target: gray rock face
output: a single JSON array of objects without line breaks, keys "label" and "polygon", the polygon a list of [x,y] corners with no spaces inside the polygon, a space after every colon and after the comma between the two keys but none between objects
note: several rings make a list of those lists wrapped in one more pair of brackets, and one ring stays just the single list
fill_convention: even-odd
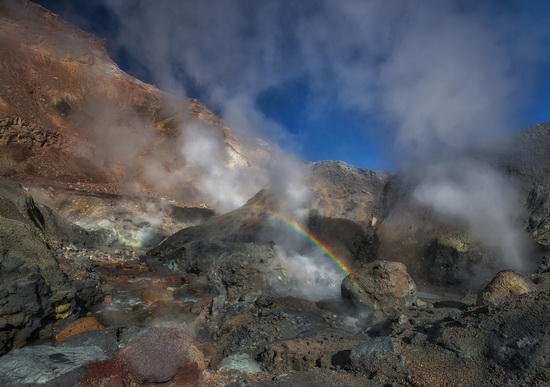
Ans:
[{"label": "gray rock face", "polygon": [[459,284],[465,281],[465,278],[471,278],[475,276],[477,266],[488,260],[480,246],[470,242],[456,233],[453,237],[448,236],[436,238],[428,247],[425,255],[428,262],[429,272],[434,283],[442,285]]},{"label": "gray rock face", "polygon": [[25,344],[28,337],[36,333],[47,317],[61,318],[64,313],[70,314],[74,307],[75,292],[39,233],[31,226],[16,220],[0,218],[0,245],[3,250],[0,255],[0,301],[0,317],[4,322],[0,328],[0,354],[9,350],[12,346],[19,347]]},{"label": "gray rock face", "polygon": [[527,207],[530,213],[527,230],[531,235],[535,241],[544,246],[550,249],[550,185],[536,185],[531,190],[527,199]]},{"label": "gray rock face", "polygon": [[398,311],[403,310],[411,306],[416,300],[416,286],[414,282],[407,272],[405,267],[402,263],[385,261],[375,261],[346,277],[343,282],[341,288],[343,299],[359,311],[373,311],[377,317],[388,316],[393,314]]},{"label": "gray rock face", "polygon": [[309,208],[321,217],[347,219],[361,225],[375,225],[381,219],[385,211],[383,199],[385,192],[385,188],[390,176],[388,173],[374,171],[364,168],[358,168],[340,161],[322,161],[309,164],[308,185],[312,188],[314,199]]},{"label": "gray rock face", "polygon": [[262,292],[273,292],[281,283],[277,280],[278,276],[277,270],[278,266],[272,244],[265,242],[239,242],[217,241],[199,239],[190,242],[178,249],[170,250],[170,258],[148,257],[148,263],[153,266],[162,261],[168,268],[177,271],[199,274],[207,279],[209,287],[215,289],[218,294],[233,298],[244,297],[247,293]]},{"label": "gray rock face", "polygon": [[390,337],[386,336],[380,336],[372,339],[351,350],[350,359],[353,361],[359,359],[363,357],[369,357],[379,353],[379,354],[388,353],[394,353],[394,346],[392,341]]},{"label": "gray rock face", "polygon": [[73,348],[93,346],[98,347],[103,351],[106,356],[110,358],[114,356],[118,351],[117,332],[117,328],[107,328],[109,329],[95,330],[84,332],[71,336],[65,339],[59,344],[57,346],[62,348],[69,347]]},{"label": "gray rock face", "polygon": [[50,247],[54,243],[74,243],[78,245],[86,245],[85,241],[90,235],[80,228],[60,219],[54,212],[44,206],[35,205],[33,198],[18,184],[6,179],[0,179],[0,273],[0,354],[7,352],[13,347],[18,348],[25,344],[29,337],[34,336],[45,338],[51,336],[51,328],[44,326],[69,316],[76,310],[76,299],[81,300],[80,304],[89,305],[98,298],[97,278],[93,277],[85,279],[81,276],[72,283],[59,264]]},{"label": "gray rock face", "polygon": [[100,348],[94,346],[61,348],[41,345],[42,346],[32,346],[14,350],[0,358],[0,385],[10,387],[26,385],[63,386],[74,385],[84,373],[83,366],[94,361],[107,358]]},{"label": "gray rock face", "polygon": [[363,262],[375,259],[378,247],[378,241],[376,231],[380,222],[385,215],[385,200],[387,185],[390,179],[390,174],[352,166],[340,161],[320,161],[309,164],[307,182],[313,193],[313,200],[308,207],[310,211],[310,218],[307,225],[309,230],[326,243],[341,257],[348,257],[350,261]]}]

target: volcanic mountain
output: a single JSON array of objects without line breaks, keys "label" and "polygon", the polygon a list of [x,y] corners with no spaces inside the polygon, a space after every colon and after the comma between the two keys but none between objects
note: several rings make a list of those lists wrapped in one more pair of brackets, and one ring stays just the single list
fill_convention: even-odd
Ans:
[{"label": "volcanic mountain", "polygon": [[[184,160],[180,157],[182,132],[192,123],[208,128],[224,148],[227,164],[238,166],[249,165],[248,154],[260,150],[249,148],[234,137],[232,131],[199,101],[171,96],[122,72],[108,56],[105,42],[64,22],[56,15],[32,3],[7,1],[1,4],[1,33],[0,112],[1,170],[3,175],[21,181],[45,184],[51,186],[115,194],[133,191],[193,201],[193,181],[182,182],[177,192],[171,191],[157,181],[159,174],[170,175]],[[151,161],[153,151],[155,163]]]},{"label": "volcanic mountain", "polygon": [[140,385],[273,385],[277,386],[302,385],[540,385],[550,383],[550,329],[547,323],[550,309],[550,259],[544,256],[550,248],[550,123],[529,127],[492,150],[472,151],[468,163],[456,163],[459,176],[461,166],[489,165],[514,186],[522,216],[516,223],[531,243],[525,257],[532,271],[505,270],[499,257],[470,232],[466,222],[441,217],[432,207],[417,200],[415,171],[383,172],[354,167],[340,161],[294,162],[265,142],[240,136],[198,100],[176,97],[123,73],[108,56],[106,42],[74,27],[46,9],[27,1],[0,1],[0,385]]}]

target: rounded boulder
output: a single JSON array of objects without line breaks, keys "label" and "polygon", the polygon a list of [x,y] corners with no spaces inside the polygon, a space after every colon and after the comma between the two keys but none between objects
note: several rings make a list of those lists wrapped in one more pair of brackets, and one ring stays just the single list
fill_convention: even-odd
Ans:
[{"label": "rounded boulder", "polygon": [[387,316],[391,315],[396,311],[401,311],[411,306],[417,300],[417,295],[416,284],[409,275],[404,264],[398,262],[382,261],[375,261],[362,268],[346,277],[343,282],[341,287],[341,291],[344,301],[359,311],[369,311],[373,312],[378,316]]},{"label": "rounded boulder", "polygon": [[187,332],[180,328],[154,327],[140,334],[131,340],[125,348],[121,351],[121,355],[124,359],[132,376],[142,383],[163,383],[176,380],[180,385],[195,385],[200,382],[201,377],[205,364],[202,352],[195,346],[192,338]]},{"label": "rounded boulder", "polygon": [[484,289],[478,294],[477,301],[477,305],[485,305],[491,303],[500,303],[520,295],[536,290],[536,286],[527,275],[519,271],[513,270],[505,270],[498,273]]}]

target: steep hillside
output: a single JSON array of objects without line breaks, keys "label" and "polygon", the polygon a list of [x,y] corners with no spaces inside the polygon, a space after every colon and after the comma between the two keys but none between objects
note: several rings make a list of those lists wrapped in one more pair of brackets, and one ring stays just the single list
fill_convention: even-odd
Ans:
[{"label": "steep hillside", "polygon": [[122,72],[108,56],[105,42],[65,22],[47,10],[30,2],[8,0],[0,3],[0,175],[7,176],[22,182],[107,193],[145,193],[177,200],[190,205],[202,203],[203,199],[197,198],[193,177],[179,176],[180,184],[176,187],[166,181],[179,173],[185,160],[182,150],[187,140],[186,129],[192,125],[194,132],[204,132],[225,150],[224,163],[231,167],[245,167],[250,164],[246,154],[260,151],[239,142],[228,127],[224,126],[216,116],[197,100],[185,100],[171,96]]}]

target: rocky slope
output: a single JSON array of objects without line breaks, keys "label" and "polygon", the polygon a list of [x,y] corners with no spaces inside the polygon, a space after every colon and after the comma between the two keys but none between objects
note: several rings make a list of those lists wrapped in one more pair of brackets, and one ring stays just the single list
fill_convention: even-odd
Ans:
[{"label": "rocky slope", "polygon": [[[201,194],[196,181],[186,180],[184,190],[152,181],[147,161],[155,160],[155,173],[178,171],[185,132],[196,123],[221,141],[226,168],[250,168],[270,151],[240,141],[220,120],[197,101],[178,100],[121,72],[108,58],[102,41],[69,25],[50,12],[27,1],[0,1],[0,181],[0,385],[88,386],[107,385],[350,386],[393,385],[545,385],[550,383],[548,315],[550,308],[550,259],[546,256],[535,274],[508,270],[496,274],[492,257],[459,226],[442,222],[431,209],[413,199],[410,176],[359,169],[336,160],[306,164],[304,180],[311,194],[299,211],[286,211],[280,187],[268,186],[251,196],[244,206],[222,214]],[[522,224],[540,249],[532,258],[538,261],[549,247],[550,124],[541,124],[519,133],[512,151],[475,154],[517,182],[525,212]],[[476,288],[463,279],[480,267],[490,268]],[[122,152],[120,136],[132,151]]]},{"label": "rocky slope", "polygon": [[201,204],[205,198],[197,198],[192,181],[185,182],[176,188],[160,184],[158,176],[168,175],[179,167],[181,143],[186,127],[193,124],[205,131],[210,130],[225,149],[228,164],[246,166],[251,153],[260,151],[236,140],[230,129],[224,126],[218,118],[197,100],[183,100],[169,95],[122,72],[108,56],[105,42],[64,22],[56,15],[33,3],[8,0],[2,2],[0,9],[0,71],[0,173],[22,182],[106,193],[120,193],[137,192],[184,201],[188,204]]}]

